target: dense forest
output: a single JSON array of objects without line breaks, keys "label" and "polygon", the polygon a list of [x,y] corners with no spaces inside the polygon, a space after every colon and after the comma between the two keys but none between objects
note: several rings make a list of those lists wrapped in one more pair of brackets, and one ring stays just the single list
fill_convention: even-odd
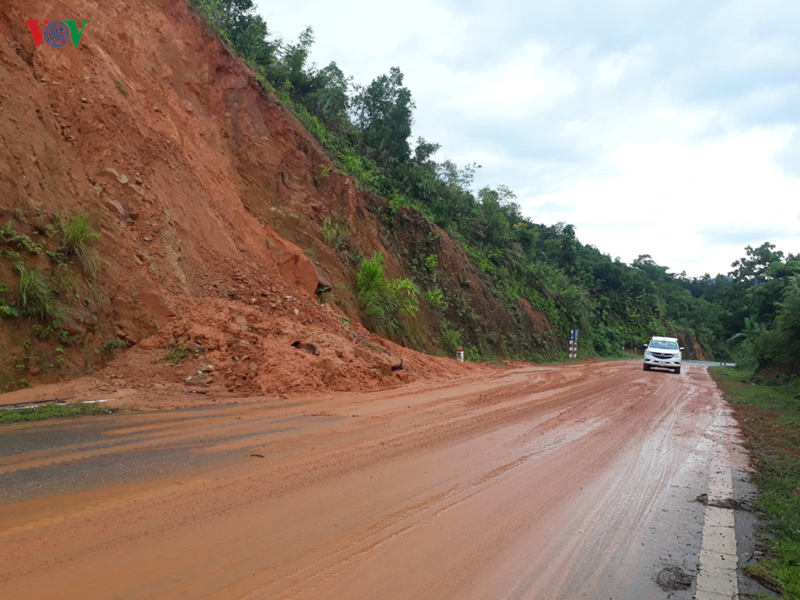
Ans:
[{"label": "dense forest", "polygon": [[[561,337],[572,327],[582,331],[581,352],[610,356],[639,346],[655,334],[675,335],[694,346],[694,354],[798,371],[800,352],[800,256],[783,253],[767,242],[755,248],[748,246],[728,274],[695,278],[673,273],[644,254],[628,265],[578,241],[572,224],[542,225],[521,214],[513,191],[502,185],[472,190],[476,165],[459,166],[448,160],[435,160],[441,146],[427,139],[411,139],[415,103],[399,67],[363,86],[353,81],[333,62],[322,68],[308,61],[314,33],[309,26],[294,43],[288,43],[271,34],[250,0],[188,0],[219,35],[250,64],[266,93],[275,93],[321,143],[341,172],[353,177],[359,186],[388,200],[388,218],[401,209],[416,211],[459,242],[498,298],[514,303],[523,298],[544,315]],[[442,289],[435,275],[436,255],[413,259],[414,280],[385,280],[380,256],[366,257],[355,251],[348,255],[359,268],[353,286],[370,328],[390,337],[402,337],[403,319],[417,312],[420,300],[440,316],[443,351],[461,344],[471,349],[470,356],[490,357],[479,337],[480,328],[458,328],[451,322],[460,302],[456,292]],[[326,233],[332,245],[345,247],[347,235],[331,218]],[[533,348],[526,358],[556,358],[560,350],[552,346]]]}]

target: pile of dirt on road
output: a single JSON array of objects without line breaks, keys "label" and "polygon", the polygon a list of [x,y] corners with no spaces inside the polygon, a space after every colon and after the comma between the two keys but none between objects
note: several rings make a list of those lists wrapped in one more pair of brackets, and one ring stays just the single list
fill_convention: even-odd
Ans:
[{"label": "pile of dirt on road", "polygon": [[321,306],[305,298],[273,295],[269,298],[251,298],[252,305],[218,299],[183,298],[179,302],[178,315],[157,334],[145,340],[111,365],[117,377],[139,380],[156,365],[160,381],[180,381],[183,385],[200,389],[212,387],[238,393],[275,394],[324,390],[342,391],[382,389],[418,378],[445,378],[464,374],[469,367],[444,358],[426,356],[394,344],[368,332],[357,324],[350,324],[329,304]]},{"label": "pile of dirt on road", "polygon": [[67,382],[39,386],[2,395],[4,402],[26,402],[54,398],[69,398],[73,400],[116,399],[126,406],[145,408],[178,408],[231,401],[304,395],[315,392],[337,392],[382,390],[420,379],[433,380],[452,379],[493,367],[420,354],[370,333],[358,324],[350,324],[332,304],[320,305],[313,299],[269,293],[266,297],[251,298],[252,304],[217,298],[174,297],[170,300],[176,314],[154,335],[146,338],[109,361],[98,372]]}]

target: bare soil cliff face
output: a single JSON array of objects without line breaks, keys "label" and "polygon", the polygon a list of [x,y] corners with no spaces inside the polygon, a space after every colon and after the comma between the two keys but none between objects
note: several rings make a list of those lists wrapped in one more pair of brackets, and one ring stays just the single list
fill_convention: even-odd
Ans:
[{"label": "bare soil cliff face", "polygon": [[[261,90],[247,66],[229,52],[182,1],[5,0],[0,13],[0,224],[9,221],[46,246],[45,236],[37,237],[34,220],[89,210],[103,236],[93,246],[104,263],[101,274],[92,282],[78,259],[69,268],[92,292],[63,300],[70,305],[71,344],[66,347],[53,338],[32,338],[30,318],[3,318],[0,327],[0,383],[7,388],[70,377],[104,365],[102,345],[119,338],[134,345],[113,363],[128,366],[127,386],[144,379],[171,343],[191,348],[184,366],[161,373],[181,386],[199,363],[215,363],[215,371],[200,384],[256,393],[388,386],[419,376],[457,374],[453,361],[422,356],[368,334],[359,324],[359,312],[349,287],[354,268],[322,241],[322,223],[333,216],[348,227],[352,246],[366,255],[383,252],[391,276],[409,276],[410,257],[422,251],[420,239],[436,250],[451,274],[448,285],[468,284],[473,313],[494,314],[494,330],[519,336],[550,331],[545,319],[521,303],[518,315],[508,314],[477,276],[470,276],[470,264],[461,246],[413,214],[402,211],[387,218],[385,201],[357,189],[352,179],[339,174],[317,142],[287,110]],[[26,19],[89,19],[78,47],[35,47]],[[409,325],[414,344],[421,350],[438,351],[433,314],[426,308]],[[16,270],[0,257],[0,279],[13,294],[18,285]],[[319,286],[333,284],[337,306],[318,304],[315,294]],[[26,263],[56,277],[59,267],[39,256],[26,258]],[[50,360],[56,347],[62,347],[66,363],[55,368]],[[478,329],[453,311],[452,320]]]}]

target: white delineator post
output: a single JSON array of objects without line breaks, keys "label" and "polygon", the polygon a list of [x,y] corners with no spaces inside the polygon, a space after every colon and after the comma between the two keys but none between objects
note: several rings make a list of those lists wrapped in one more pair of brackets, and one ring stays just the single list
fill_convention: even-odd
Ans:
[{"label": "white delineator post", "polygon": [[464,350],[460,348],[458,349],[457,350],[457,361],[460,362],[464,362]]}]

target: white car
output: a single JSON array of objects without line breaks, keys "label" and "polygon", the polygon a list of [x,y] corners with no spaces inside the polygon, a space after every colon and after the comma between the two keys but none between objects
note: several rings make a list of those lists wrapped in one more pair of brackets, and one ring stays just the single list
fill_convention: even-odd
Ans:
[{"label": "white car", "polygon": [[653,336],[646,348],[644,354],[644,359],[643,370],[648,371],[653,367],[667,368],[671,369],[676,373],[680,373],[681,369],[681,352],[685,348],[679,347],[677,338]]}]

